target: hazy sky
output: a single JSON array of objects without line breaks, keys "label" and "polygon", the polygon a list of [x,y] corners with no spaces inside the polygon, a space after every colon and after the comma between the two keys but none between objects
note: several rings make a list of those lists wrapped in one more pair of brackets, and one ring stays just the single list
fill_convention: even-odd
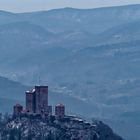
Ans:
[{"label": "hazy sky", "polygon": [[140,4],[140,0],[0,0],[0,8],[1,10],[5,10],[15,12],[23,12],[32,11],[45,10],[57,8],[66,7],[83,8],[90,8],[99,7],[119,5],[136,4]]}]

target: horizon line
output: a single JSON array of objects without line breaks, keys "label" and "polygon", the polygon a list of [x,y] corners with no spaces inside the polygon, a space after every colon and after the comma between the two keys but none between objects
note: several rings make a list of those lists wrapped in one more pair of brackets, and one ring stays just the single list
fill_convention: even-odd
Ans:
[{"label": "horizon line", "polygon": [[119,5],[105,6],[97,7],[89,8],[85,8],[71,7],[66,6],[64,7],[56,8],[52,9],[54,8],[47,9],[33,10],[29,11],[17,12],[12,10],[8,10],[0,9],[0,11],[1,11],[14,14],[22,14],[26,13],[24,14],[29,13],[44,12],[56,10],[66,9],[70,8],[68,9],[82,10],[90,10],[105,9],[112,8],[123,7],[132,6],[136,6],[140,5],[139,3],[137,4],[129,4]]}]

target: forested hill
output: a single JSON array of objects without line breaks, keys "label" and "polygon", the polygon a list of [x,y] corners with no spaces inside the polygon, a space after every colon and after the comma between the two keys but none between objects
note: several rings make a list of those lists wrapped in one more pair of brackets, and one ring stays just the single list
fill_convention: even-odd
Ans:
[{"label": "forested hill", "polygon": [[33,139],[38,140],[84,140],[123,140],[123,139],[115,134],[114,133],[108,126],[104,124],[100,121],[95,121],[91,123],[91,124],[81,119],[81,118],[66,116],[64,118],[58,119],[54,117],[56,116],[51,116],[47,119],[36,118],[32,116],[24,117],[23,116],[19,118],[11,118],[11,119],[7,117],[7,121],[6,118],[2,121],[0,121],[0,129],[1,139],[6,140],[17,140],[15,139],[22,140],[29,140]]}]

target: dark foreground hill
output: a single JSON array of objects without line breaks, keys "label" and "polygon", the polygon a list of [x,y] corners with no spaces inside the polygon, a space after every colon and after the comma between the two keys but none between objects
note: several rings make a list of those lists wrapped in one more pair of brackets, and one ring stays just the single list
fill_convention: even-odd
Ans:
[{"label": "dark foreground hill", "polygon": [[26,117],[7,119],[7,121],[1,121],[0,129],[1,139],[4,140],[33,140],[31,139],[38,140],[123,140],[122,138],[113,133],[113,131],[106,125],[99,121],[93,121],[92,124],[89,123],[79,118],[70,116],[67,116],[63,118],[59,119],[55,118],[55,116],[51,116],[47,119],[44,119],[26,116]]}]

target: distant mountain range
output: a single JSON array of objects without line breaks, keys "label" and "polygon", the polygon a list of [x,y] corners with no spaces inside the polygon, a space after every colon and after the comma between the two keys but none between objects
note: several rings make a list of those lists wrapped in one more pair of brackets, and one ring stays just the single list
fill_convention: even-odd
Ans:
[{"label": "distant mountain range", "polygon": [[[69,110],[82,115],[88,114],[89,118],[94,117],[100,118],[108,123],[121,135],[130,140],[134,139],[139,140],[140,119],[139,118],[140,111],[139,107],[140,76],[140,67],[139,63],[140,59],[140,9],[140,5],[130,5],[126,6],[92,9],[78,9],[68,8],[28,13],[12,13],[1,11],[0,12],[0,75],[19,82],[25,85],[33,85],[38,82],[40,77],[42,85],[47,83],[50,87],[50,90],[55,97],[59,97],[67,104],[71,104]],[[8,94],[4,94],[1,98],[7,98]],[[134,132],[131,131],[130,127],[134,127]],[[25,88],[20,88],[23,92]],[[77,103],[75,107],[73,103]],[[57,101],[53,100],[52,103]]]},{"label": "distant mountain range", "polygon": [[17,102],[21,102],[22,105],[23,103],[23,97],[24,97],[22,93],[27,89],[27,87],[17,82],[12,81],[6,78],[0,77],[0,103],[1,109],[0,107],[0,112],[6,113],[7,112],[12,112],[13,110],[12,106]]}]

